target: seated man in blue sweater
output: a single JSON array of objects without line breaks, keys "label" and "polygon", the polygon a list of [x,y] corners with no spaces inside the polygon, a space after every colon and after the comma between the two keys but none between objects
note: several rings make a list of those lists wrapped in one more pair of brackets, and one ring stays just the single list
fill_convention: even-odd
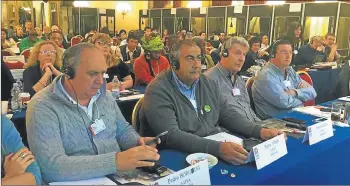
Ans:
[{"label": "seated man in blue sweater", "polygon": [[106,83],[103,76],[107,69],[106,62],[102,52],[93,45],[89,43],[81,43],[70,48],[66,51],[63,57],[63,62],[65,74],[56,77],[50,85],[39,92],[32,98],[28,106],[26,122],[27,123],[28,141],[31,149],[36,156],[39,165],[41,169],[43,178],[46,183],[58,181],[68,181],[86,179],[113,174],[121,170],[130,170],[139,167],[152,166],[155,164],[146,160],[156,161],[160,157],[155,148],[144,144],[154,138],[142,138],[124,118],[116,102],[111,95],[106,93]]},{"label": "seated man in blue sweater", "polygon": [[254,81],[252,88],[252,95],[255,105],[256,111],[260,118],[264,119],[278,115],[294,108],[303,106],[303,102],[315,99],[316,95],[315,89],[310,85],[299,77],[290,65],[293,52],[291,43],[286,40],[279,40],[272,46],[270,62],[259,71]]},{"label": "seated man in blue sweater", "polygon": [[[204,137],[221,132],[236,133],[249,137],[253,136],[257,138],[268,139],[284,133],[276,129],[266,129],[250,121],[235,111],[220,93],[216,83],[201,74],[201,50],[195,43],[190,40],[182,40],[173,47],[172,54],[172,68],[160,74],[148,85],[140,113],[141,124],[140,126],[142,134],[159,134],[165,131],[169,131],[164,140],[164,142],[167,146],[174,149],[191,153],[204,152],[215,155],[232,164],[243,164],[247,159],[248,152],[240,145],[232,142],[221,142],[205,139]],[[244,52],[239,55],[245,55]]]}]

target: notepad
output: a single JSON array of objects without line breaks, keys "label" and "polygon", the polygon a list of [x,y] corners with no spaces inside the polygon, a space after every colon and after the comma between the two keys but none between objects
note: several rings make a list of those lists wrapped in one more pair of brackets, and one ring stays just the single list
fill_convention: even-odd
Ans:
[{"label": "notepad", "polygon": [[220,132],[222,133],[219,133],[205,137],[206,139],[210,139],[215,141],[224,142],[232,142],[236,143],[240,145],[243,145],[243,140],[240,138],[236,136],[229,134],[225,132]]},{"label": "notepad", "polygon": [[83,180],[76,181],[72,181],[56,182],[52,182],[48,184],[51,185],[117,185],[116,183],[106,177],[103,177],[99,178],[95,178]]},{"label": "notepad", "polygon": [[120,97],[119,100],[122,101],[131,100],[140,99],[144,97],[144,94],[135,94],[137,95],[133,95],[124,97]]}]

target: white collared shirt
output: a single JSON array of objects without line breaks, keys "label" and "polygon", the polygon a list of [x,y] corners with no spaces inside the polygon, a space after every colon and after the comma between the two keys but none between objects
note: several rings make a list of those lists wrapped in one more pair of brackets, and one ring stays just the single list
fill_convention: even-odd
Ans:
[{"label": "white collared shirt", "polygon": [[63,76],[58,80],[58,81],[57,85],[59,89],[61,89],[69,100],[74,104],[78,104],[80,108],[82,108],[91,120],[92,120],[93,116],[93,106],[94,102],[98,99],[101,94],[100,92],[100,88],[98,91],[90,100],[88,106],[84,106],[77,103],[67,92],[64,88],[61,81]]}]

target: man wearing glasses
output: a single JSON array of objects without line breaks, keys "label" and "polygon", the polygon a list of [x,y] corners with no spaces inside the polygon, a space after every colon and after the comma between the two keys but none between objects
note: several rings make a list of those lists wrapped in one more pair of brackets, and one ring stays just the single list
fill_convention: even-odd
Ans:
[{"label": "man wearing glasses", "polygon": [[29,31],[29,35],[28,37],[23,39],[20,44],[19,47],[19,48],[21,52],[27,49],[29,49],[35,45],[36,43],[40,41],[40,38],[39,40],[38,35],[36,31],[35,30],[31,30]]},{"label": "man wearing glasses", "polygon": [[315,99],[316,95],[315,89],[310,85],[299,77],[290,65],[292,57],[292,46],[290,42],[285,40],[279,40],[274,44],[270,53],[271,57],[270,62],[259,71],[252,86],[252,94],[257,114],[263,119],[269,118],[290,110],[293,108],[302,106],[303,102]]}]

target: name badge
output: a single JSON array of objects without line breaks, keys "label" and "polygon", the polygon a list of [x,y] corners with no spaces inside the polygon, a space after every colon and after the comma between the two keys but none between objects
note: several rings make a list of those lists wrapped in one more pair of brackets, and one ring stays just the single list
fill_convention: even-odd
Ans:
[{"label": "name badge", "polygon": [[90,125],[90,129],[91,131],[94,136],[96,135],[102,131],[106,129],[106,127],[102,119],[96,119],[94,123]]},{"label": "name badge", "polygon": [[241,95],[240,90],[241,89],[235,88],[231,90],[233,91],[232,92],[233,96],[237,96]]},{"label": "name badge", "polygon": [[291,82],[287,80],[286,81],[285,79],[284,84],[286,87],[291,87]]},{"label": "name badge", "polygon": [[107,79],[108,77],[109,79],[109,75],[106,73],[104,73],[103,76],[103,78]]},{"label": "name badge", "polygon": [[201,68],[202,70],[206,70],[207,68],[207,66],[203,64],[202,63]]},{"label": "name badge", "polygon": [[298,52],[297,50],[294,50],[294,53],[295,55],[299,53]]},{"label": "name badge", "polygon": [[208,161],[206,160],[200,162],[186,168],[167,176],[155,181],[150,184],[151,186],[166,185],[211,185],[210,176],[209,174]]},{"label": "name badge", "polygon": [[303,143],[307,141],[309,141],[309,145],[312,145],[317,143],[321,141],[331,137],[334,135],[333,130],[331,119],[326,121],[320,122],[311,126],[307,127],[306,133],[303,140]]},{"label": "name badge", "polygon": [[284,134],[275,137],[260,144],[253,147],[250,152],[248,156],[248,161],[246,162],[250,162],[254,160],[256,161],[257,170],[259,170],[264,167],[279,159],[287,154],[287,151],[286,142],[284,138]]}]

